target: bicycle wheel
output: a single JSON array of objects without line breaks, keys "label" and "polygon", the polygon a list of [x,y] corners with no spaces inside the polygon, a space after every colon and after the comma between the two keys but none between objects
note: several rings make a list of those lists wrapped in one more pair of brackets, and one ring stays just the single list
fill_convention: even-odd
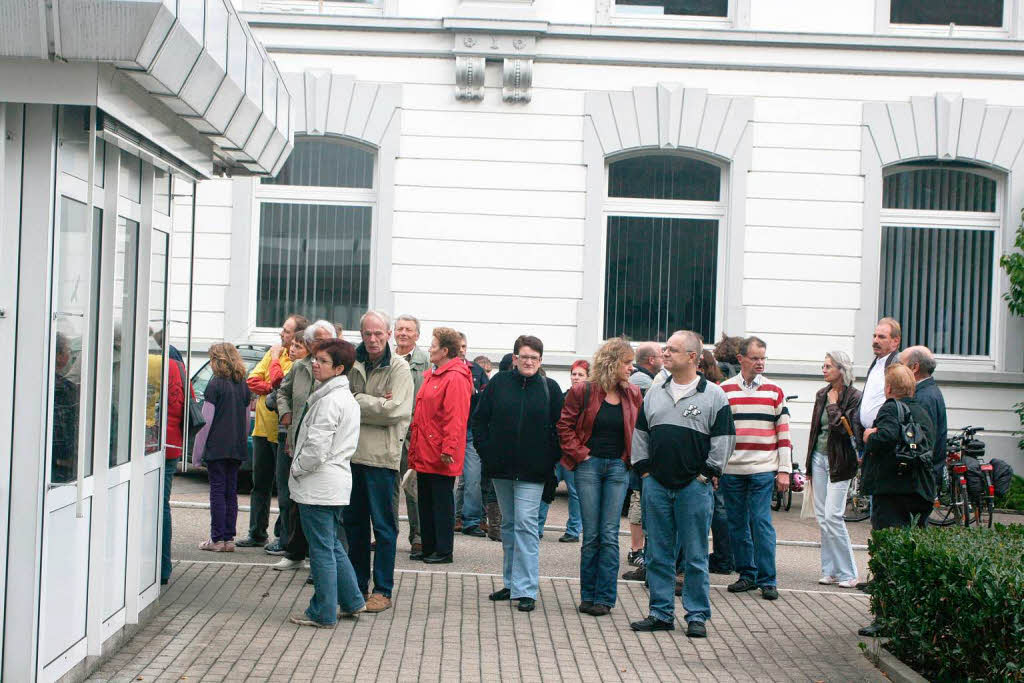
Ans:
[{"label": "bicycle wheel", "polygon": [[988,495],[988,491],[992,491],[992,482],[990,472],[985,471],[986,483],[985,491],[976,504],[976,511],[979,526],[985,528],[991,528],[993,523],[994,509],[994,498]]},{"label": "bicycle wheel", "polygon": [[927,519],[927,523],[934,526],[946,527],[951,526],[959,522],[959,508],[954,505],[952,500],[951,493],[950,481],[947,473],[938,495],[934,506]]},{"label": "bicycle wheel", "polygon": [[857,493],[849,497],[844,514],[844,521],[849,522],[860,522],[869,518],[870,514],[870,506],[868,498]]}]

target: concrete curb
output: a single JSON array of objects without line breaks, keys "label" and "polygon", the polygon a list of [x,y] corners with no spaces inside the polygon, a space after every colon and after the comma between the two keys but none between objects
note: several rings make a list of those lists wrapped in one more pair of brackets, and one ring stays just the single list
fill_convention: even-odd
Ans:
[{"label": "concrete curb", "polygon": [[867,647],[863,651],[865,657],[877,668],[891,680],[895,683],[929,683],[927,679],[912,669],[883,647],[888,639],[884,638],[868,638],[860,642],[866,642]]}]

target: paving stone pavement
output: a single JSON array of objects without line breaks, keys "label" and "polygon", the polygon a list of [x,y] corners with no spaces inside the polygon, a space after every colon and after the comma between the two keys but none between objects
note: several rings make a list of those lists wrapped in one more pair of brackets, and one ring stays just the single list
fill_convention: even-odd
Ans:
[{"label": "paving stone pavement", "polygon": [[868,621],[867,598],[861,594],[782,590],[778,602],[763,601],[758,593],[730,594],[717,585],[711,588],[713,614],[707,640],[687,640],[677,599],[677,631],[648,634],[632,633],[627,624],[647,614],[647,594],[640,583],[619,582],[619,604],[609,617],[597,618],[577,613],[578,581],[570,578],[541,578],[537,611],[520,614],[510,602],[492,603],[485,596],[502,585],[498,576],[449,572],[398,571],[392,610],[342,621],[332,630],[296,626],[287,621],[288,614],[305,608],[311,593],[306,571],[273,571],[267,565],[179,561],[154,618],[87,680],[94,681],[579,681],[886,681],[858,651],[856,629]]}]

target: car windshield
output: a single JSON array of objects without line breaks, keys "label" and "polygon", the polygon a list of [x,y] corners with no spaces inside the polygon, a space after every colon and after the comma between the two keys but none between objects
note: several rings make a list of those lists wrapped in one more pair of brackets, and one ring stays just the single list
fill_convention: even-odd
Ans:
[{"label": "car windshield", "polygon": [[[192,382],[197,402],[203,402],[205,390],[213,375],[212,365],[207,361],[193,376]],[[243,357],[242,360],[246,369],[246,374],[250,373],[258,363],[260,359]]]}]

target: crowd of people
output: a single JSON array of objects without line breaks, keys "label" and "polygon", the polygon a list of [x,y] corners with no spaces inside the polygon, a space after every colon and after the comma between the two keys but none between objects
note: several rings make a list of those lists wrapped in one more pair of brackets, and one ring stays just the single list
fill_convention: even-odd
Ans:
[{"label": "crowd of people", "polygon": [[[697,332],[679,330],[662,343],[608,339],[589,360],[573,362],[566,393],[543,371],[544,343],[536,336],[520,335],[494,375],[485,356],[467,361],[467,336],[446,326],[433,329],[428,352],[419,348],[420,324],[416,317],[368,310],[359,321],[360,345],[345,342],[335,324],[292,315],[281,325],[280,340],[248,375],[234,345],[217,343],[208,350],[214,376],[205,391],[204,426],[197,436],[192,459],[209,470],[211,533],[201,548],[215,553],[256,546],[281,557],[274,570],[296,570],[308,559],[313,596],[307,609],[290,617],[294,623],[325,628],[361,612],[380,613],[392,607],[401,493],[406,500],[411,558],[429,564],[453,563],[455,533],[502,542],[502,588],[487,596],[493,601],[515,601],[520,612],[534,611],[538,600],[540,540],[556,486],[565,481],[570,515],[560,542],[580,542],[580,613],[607,616],[617,603],[620,516],[626,514],[631,535],[624,578],[644,581],[650,593],[648,617],[630,625],[636,631],[674,630],[675,596],[681,596],[688,637],[704,637],[711,614],[709,573],[738,574],[728,592],[758,591],[764,600],[777,600],[776,535],[771,516],[772,493],[788,489],[794,465],[789,410],[783,388],[765,375],[768,343],[757,336],[723,338],[711,351]],[[930,350],[918,345],[901,351],[900,323],[883,317],[873,332],[873,359],[862,390],[854,389],[853,361],[845,351],[828,351],[821,367],[824,384],[814,397],[805,467],[821,538],[821,584],[862,587],[843,514],[848,487],[862,464],[864,492],[872,495],[872,529],[925,523],[944,460],[945,404],[932,375],[937,364]],[[238,467],[246,459],[250,403],[254,400],[252,512],[247,537],[236,541]],[[906,424],[916,428],[918,464],[907,459]],[[280,513],[274,528],[269,527],[270,499],[276,482]],[[163,579],[171,573],[168,553]],[[179,449],[180,434],[168,446]]]}]

